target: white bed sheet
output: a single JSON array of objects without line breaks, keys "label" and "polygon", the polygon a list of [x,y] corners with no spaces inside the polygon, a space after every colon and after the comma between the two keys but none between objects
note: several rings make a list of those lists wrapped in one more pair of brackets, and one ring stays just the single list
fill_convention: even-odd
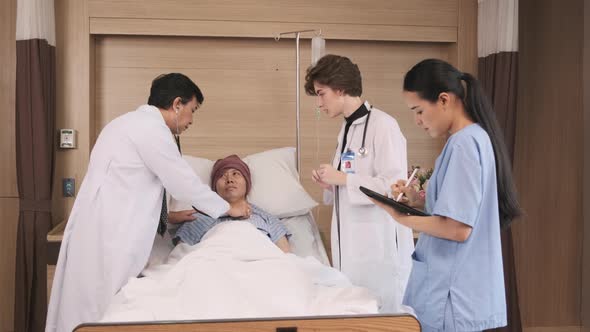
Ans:
[{"label": "white bed sheet", "polygon": [[194,246],[180,244],[171,253],[164,263],[145,270],[143,278],[132,278],[115,297],[102,320],[110,322],[167,320],[224,319],[352,314],[369,314],[378,312],[377,299],[364,288],[353,286],[342,273],[322,264],[312,257],[302,258],[292,254],[285,254],[249,223],[236,221],[223,223],[210,230],[200,243]]},{"label": "white bed sheet", "polygon": [[318,228],[313,216],[312,211],[303,215],[280,219],[287,228],[291,234],[289,241],[291,247],[291,251],[296,255],[303,258],[311,256],[315,258],[324,265],[331,266]]},{"label": "white bed sheet", "polygon": [[[289,240],[292,252],[296,255],[303,258],[310,256],[315,258],[324,265],[330,266],[330,264],[325,247],[322,240],[316,223],[315,222],[312,212],[307,213],[299,216],[290,217],[281,219],[281,222],[285,225],[292,235]],[[170,234],[167,231],[164,236],[156,235],[149,260],[145,268],[150,269],[165,262],[168,257],[174,248]],[[174,228],[174,225],[169,226]]]}]

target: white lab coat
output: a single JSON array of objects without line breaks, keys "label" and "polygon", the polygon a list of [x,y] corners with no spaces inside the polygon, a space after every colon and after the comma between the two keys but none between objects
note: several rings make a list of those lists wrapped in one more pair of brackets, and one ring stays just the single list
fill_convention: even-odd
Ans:
[{"label": "white lab coat", "polygon": [[80,323],[96,321],[101,318],[112,297],[132,277],[138,276],[148,260],[160,217],[164,188],[177,200],[191,202],[197,208],[213,217],[217,217],[229,209],[229,205],[198,178],[180,154],[170,131],[156,107],[145,105],[113,120],[102,131],[96,142],[91,155],[87,173],[81,186],[66,226],[57,264],[47,318],[46,331],[70,332]]},{"label": "white lab coat", "polygon": [[[347,275],[355,285],[366,287],[381,299],[380,311],[384,313],[400,312],[403,296],[411,268],[411,255],[414,249],[412,230],[399,224],[383,210],[372,203],[365,194],[358,189],[360,185],[381,193],[389,192],[391,184],[407,177],[407,163],[406,140],[394,118],[373,107],[367,129],[365,145],[368,153],[363,157],[359,156],[358,152],[362,145],[363,131],[367,116],[355,120],[349,128],[345,152],[349,147],[357,154],[355,160],[355,174],[348,174],[346,186],[337,186],[339,202],[335,202],[335,192],[324,191],[324,204],[334,204],[331,231],[331,246],[333,265]],[[338,145],[332,166],[337,167],[340,159],[344,130],[344,123],[338,137]],[[340,239],[338,235],[338,217],[340,221]],[[371,106],[365,101],[366,108],[371,111]]]}]

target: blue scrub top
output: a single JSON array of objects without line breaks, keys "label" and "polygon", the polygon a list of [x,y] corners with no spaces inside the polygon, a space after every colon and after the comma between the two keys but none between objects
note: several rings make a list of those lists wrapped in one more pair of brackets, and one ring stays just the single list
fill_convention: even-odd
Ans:
[{"label": "blue scrub top", "polygon": [[413,255],[413,265],[403,303],[414,308],[419,320],[425,328],[442,329],[445,316],[445,306],[450,305],[456,331],[476,331],[505,326],[507,321],[500,232],[495,160],[493,148],[488,135],[478,124],[472,124],[452,135],[448,140],[441,154],[436,161],[435,168],[427,187],[426,209],[430,214],[447,217],[471,226],[472,231],[468,239],[461,243],[421,234]]}]

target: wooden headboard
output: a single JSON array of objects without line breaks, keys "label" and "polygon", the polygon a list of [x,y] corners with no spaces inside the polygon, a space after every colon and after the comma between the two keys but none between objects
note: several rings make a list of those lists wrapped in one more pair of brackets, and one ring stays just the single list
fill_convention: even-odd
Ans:
[{"label": "wooden headboard", "polygon": [[[289,37],[274,41],[276,33],[301,29],[321,29],[326,40],[326,52],[348,56],[360,67],[363,77],[363,97],[397,119],[408,142],[409,165],[432,166],[443,142],[432,140],[413,125],[412,115],[401,101],[401,84],[404,73],[419,60],[430,57],[446,59],[463,70],[476,72],[476,43],[477,2],[473,0],[427,0],[418,2],[399,0],[373,0],[363,2],[362,8],[355,1],[311,1],[266,0],[254,1],[223,0],[209,1],[173,0],[164,2],[153,0],[65,0],[56,2],[58,47],[58,128],[74,128],[78,130],[79,149],[72,151],[60,151],[57,156],[56,178],[73,177],[81,184],[94,140],[106,123],[146,102],[152,78],[162,73],[181,72],[192,78],[205,93],[204,107],[195,114],[194,125],[182,137],[183,153],[213,159],[236,153],[241,156],[277,147],[295,146],[295,42]],[[320,191],[310,180],[311,169],[321,163],[329,162],[333,155],[340,122],[316,116],[314,98],[301,94],[301,172],[303,185],[317,201],[321,201]],[[315,214],[326,247],[329,251],[330,207],[320,207]],[[54,215],[57,220],[65,219],[73,201],[60,197],[57,187],[54,196]],[[301,42],[301,78],[310,62],[310,43],[308,39]]]}]

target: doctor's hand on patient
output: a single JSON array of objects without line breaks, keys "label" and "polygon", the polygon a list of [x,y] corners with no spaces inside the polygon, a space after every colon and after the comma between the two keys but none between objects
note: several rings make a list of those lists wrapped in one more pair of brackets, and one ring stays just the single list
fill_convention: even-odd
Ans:
[{"label": "doctor's hand on patient", "polygon": [[347,177],[346,173],[336,170],[332,165],[326,164],[322,164],[319,169],[315,171],[318,177],[320,182],[329,185],[334,185],[343,186],[347,184]]},{"label": "doctor's hand on patient", "polygon": [[246,204],[233,204],[230,206],[230,210],[228,210],[227,214],[232,217],[237,218],[249,219],[251,215],[251,208],[250,204],[244,203]]},{"label": "doctor's hand on patient", "polygon": [[193,210],[186,210],[182,211],[169,211],[168,214],[168,222],[174,224],[176,224],[194,220],[196,219],[192,215],[196,212]]}]

